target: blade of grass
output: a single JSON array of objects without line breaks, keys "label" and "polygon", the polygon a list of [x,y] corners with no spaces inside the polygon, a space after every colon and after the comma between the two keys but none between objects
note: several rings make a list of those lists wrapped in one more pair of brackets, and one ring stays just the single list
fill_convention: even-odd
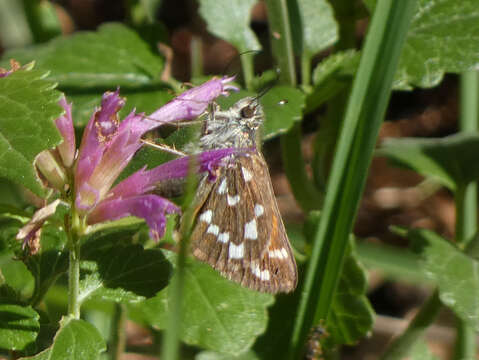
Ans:
[{"label": "blade of grass", "polygon": [[383,0],[378,3],[370,25],[357,75],[354,81],[328,184],[323,212],[310,259],[291,341],[290,358],[299,358],[305,340],[312,324],[320,319],[326,319],[341,270],[348,239],[363,188],[379,130],[387,105],[390,94],[393,77],[409,26],[417,4],[417,0],[405,0],[401,1]]}]

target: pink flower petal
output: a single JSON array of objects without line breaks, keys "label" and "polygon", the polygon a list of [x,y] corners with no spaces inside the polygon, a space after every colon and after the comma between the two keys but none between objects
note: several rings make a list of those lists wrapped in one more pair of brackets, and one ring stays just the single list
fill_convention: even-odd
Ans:
[{"label": "pink flower petal", "polygon": [[121,198],[142,194],[153,190],[157,184],[166,180],[184,178],[188,175],[189,163],[192,157],[195,156],[199,166],[198,173],[209,171],[211,174],[219,166],[223,158],[236,153],[243,153],[248,151],[248,149],[225,148],[227,149],[222,149],[206,151],[196,155],[181,158],[170,161],[151,170],[142,169],[133,174],[115,186],[108,194],[108,199]]},{"label": "pink flower petal", "polygon": [[[121,124],[118,122],[117,113],[124,104],[124,100],[120,98],[118,91],[111,93],[107,93],[103,96],[102,107],[96,111],[86,128],[81,147],[76,171],[75,182],[77,188],[76,201],[81,211],[89,211],[99,202],[103,199],[116,179],[126,166],[138,149],[142,146],[141,137],[148,129],[148,125],[143,120],[142,115],[129,114]],[[99,197],[93,197],[93,188]],[[86,182],[89,186],[83,186]]]},{"label": "pink flower petal", "polygon": [[57,146],[57,148],[62,159],[63,163],[66,167],[70,167],[73,163],[76,151],[75,136],[71,112],[72,106],[65,101],[67,100],[63,97],[59,102],[59,105],[62,106],[65,111],[65,114],[56,119],[55,123],[63,138],[63,142]]},{"label": "pink flower petal", "polygon": [[124,104],[124,99],[119,97],[118,89],[115,93],[108,92],[103,95],[101,107],[95,111],[85,129],[80,147],[76,172],[75,180],[77,184],[87,181],[94,170],[100,161],[107,146],[112,137],[112,129],[118,129],[117,111],[119,111]]},{"label": "pink flower petal", "polygon": [[93,224],[106,221],[117,220],[129,216],[135,216],[144,219],[150,228],[150,236],[157,240],[164,235],[166,223],[166,214],[179,213],[180,209],[173,203],[157,195],[142,195],[121,199],[106,200],[100,203],[88,217],[88,224]]},{"label": "pink flower petal", "polygon": [[186,91],[147,117],[146,121],[150,122],[150,130],[169,122],[181,120],[187,120],[195,118],[201,115],[206,109],[209,103],[221,95],[228,95],[228,90],[239,90],[235,87],[229,84],[235,77],[223,77],[222,79],[214,78],[206,82],[199,86],[194,87]]},{"label": "pink flower petal", "polygon": [[90,185],[87,181],[77,185],[76,197],[75,200],[75,204],[76,208],[81,212],[79,213],[85,213],[89,211],[95,207],[100,201],[100,194],[98,190]]}]

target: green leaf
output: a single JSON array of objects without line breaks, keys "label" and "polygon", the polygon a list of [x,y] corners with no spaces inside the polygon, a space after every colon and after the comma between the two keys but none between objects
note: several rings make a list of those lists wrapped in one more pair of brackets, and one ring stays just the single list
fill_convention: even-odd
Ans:
[{"label": "green leaf", "polygon": [[289,347],[290,333],[294,323],[295,313],[292,309],[296,309],[299,301],[300,291],[296,291],[286,296],[278,296],[275,302],[268,311],[269,317],[266,331],[258,338],[254,345],[253,349],[260,359],[282,359],[287,352]]},{"label": "green leaf", "polygon": [[3,55],[5,59],[13,58],[23,63],[35,60],[39,68],[51,70],[49,79],[60,83],[60,86],[72,86],[83,88],[97,86],[106,86],[113,87],[127,85],[140,85],[149,84],[153,78],[158,78],[163,68],[163,62],[161,58],[152,52],[151,48],[135,32],[123,25],[115,23],[100,26],[97,32],[78,32],[68,37],[59,37],[45,44],[29,48],[12,50]]},{"label": "green leaf", "polygon": [[349,86],[359,64],[360,53],[355,50],[346,50],[348,51],[338,52],[329,56],[317,65],[313,72],[313,89],[307,95],[306,103],[307,103],[305,112],[308,113],[316,109],[330,99],[334,97]]},{"label": "green leaf", "polygon": [[479,262],[467,256],[445,239],[433,232],[425,229],[410,229],[407,233],[407,238],[413,241],[413,250],[421,256],[421,269],[425,275],[437,283],[439,290],[441,300],[445,305],[449,307],[459,316],[466,321],[477,330],[479,330],[479,309],[478,305],[479,293]]},{"label": "green leaf", "polygon": [[55,337],[52,345],[47,349],[33,357],[24,358],[24,359],[37,360],[95,360],[99,359],[100,354],[106,350],[106,344],[99,332],[94,326],[83,320],[66,318],[62,320],[62,325]]},{"label": "green leaf", "polygon": [[34,279],[24,263],[16,258],[12,251],[2,251],[0,254],[0,302],[4,302],[9,300],[14,302],[25,301],[32,296],[34,289]]},{"label": "green leaf", "polygon": [[413,360],[439,360],[439,357],[438,357],[431,352],[428,347],[426,342],[423,340],[419,341],[417,341],[411,350],[408,359]]},{"label": "green leaf", "polygon": [[385,156],[402,166],[409,168],[421,174],[432,178],[439,182],[450,189],[455,190],[459,184],[465,185],[471,181],[475,181],[479,176],[479,166],[476,155],[479,151],[479,135],[475,134],[458,133],[453,135],[442,138],[431,139],[421,138],[407,138],[389,139],[384,142],[382,146],[376,153],[376,155]]},{"label": "green leaf", "polygon": [[211,351],[203,351],[196,355],[195,360],[231,360],[229,359],[238,360],[260,360],[260,359],[254,352],[250,351],[247,352],[238,356],[235,356],[224,354],[219,353]]},{"label": "green leaf", "polygon": [[236,47],[239,52],[254,50],[261,50],[261,46],[250,26],[252,8],[257,0],[225,0],[221,1],[213,0],[199,0],[200,7],[199,12],[207,24],[209,31],[216,36],[227,41]]},{"label": "green leaf", "polygon": [[[265,117],[263,128],[263,139],[267,140],[286,132],[292,127],[295,122],[301,121],[302,117],[302,112],[305,102],[305,96],[300,90],[287,86],[275,86],[266,92],[260,99],[264,111]],[[223,98],[218,98],[218,104],[221,104],[222,109],[226,109],[239,100],[247,96],[257,96],[256,94],[246,91],[240,91]]]},{"label": "green leaf", "polygon": [[297,89],[287,86],[275,86],[264,95],[261,100],[265,114],[265,120],[263,130],[263,138],[267,140],[288,131],[292,127],[295,122],[301,121],[303,109],[305,104],[305,97],[303,93]]},{"label": "green leaf", "polygon": [[53,148],[61,142],[61,137],[53,121],[63,113],[62,108],[57,104],[61,96],[60,92],[54,90],[55,84],[44,79],[46,72],[35,70],[19,70],[0,80],[0,140],[0,175],[26,187],[38,195],[43,195],[44,191],[37,179],[33,164],[35,157],[43,150]]},{"label": "green leaf", "polygon": [[[28,205],[22,193],[22,188],[18,186],[11,181],[4,178],[0,178],[0,190],[1,208],[0,210],[1,216],[5,216],[6,213],[11,213],[6,216],[9,216],[10,214],[21,215],[25,216],[25,211],[21,210]],[[10,210],[5,208],[11,206]]]},{"label": "green leaf", "polygon": [[[273,303],[273,295],[252,291],[222,277],[208,265],[190,259],[185,266],[185,286],[183,292],[182,314],[183,318],[181,334],[181,338],[185,343],[231,355],[237,355],[249,350],[258,335],[264,332],[268,319],[266,308]],[[135,313],[134,317],[161,330],[165,327],[170,298],[169,286],[153,298],[131,307],[130,312]],[[166,257],[175,265],[176,255],[170,252],[165,251]]]},{"label": "green leaf", "polygon": [[[103,249],[99,247],[94,247],[85,252],[83,258],[87,261],[83,261],[81,265],[84,275],[80,282],[80,288],[79,301],[82,302],[92,297],[119,302],[133,302],[140,301],[153,296],[167,285],[171,271],[171,265],[160,250],[156,249],[144,250],[141,245],[119,246],[113,247],[106,245]],[[88,245],[83,247],[87,249]]]},{"label": "green leaf", "polygon": [[35,289],[32,301],[33,304],[40,302],[47,291],[53,283],[57,280],[59,276],[67,271],[68,265],[68,258],[66,234],[58,226],[52,225],[44,225],[42,229],[41,239],[40,241],[41,245],[39,253],[28,257],[25,263],[35,279]]},{"label": "green leaf", "polygon": [[302,29],[301,40],[294,43],[303,45],[294,51],[299,55],[305,55],[310,58],[315,54],[334,44],[338,38],[338,26],[334,17],[333,9],[327,0],[298,0],[299,23],[295,24],[292,19],[292,29],[294,38],[298,40],[298,36],[294,33]]},{"label": "green leaf", "polygon": [[7,218],[0,218],[0,252],[1,254],[13,252],[15,254],[21,250],[21,244],[17,239],[16,241],[16,236],[19,230],[23,225],[23,221],[13,218],[5,217]]},{"label": "green leaf", "polygon": [[0,304],[0,349],[19,351],[25,349],[26,346],[34,342],[37,336],[40,327],[39,322],[39,315],[31,307],[27,307],[10,304]]},{"label": "green leaf", "polygon": [[335,344],[343,344],[352,345],[368,334],[372,329],[374,321],[374,312],[370,304],[366,294],[367,290],[367,283],[366,272],[357,259],[354,250],[346,258],[340,278],[338,288],[335,293],[329,315],[327,321],[327,330],[330,335],[327,339],[327,342],[331,341]]},{"label": "green leaf", "polygon": [[419,0],[419,8],[411,24],[396,75],[394,88],[410,88],[411,86],[430,87],[437,85],[442,79],[445,72],[460,73],[476,67],[479,63],[477,55],[479,51],[479,14],[477,1],[473,0],[458,1],[454,0]]}]

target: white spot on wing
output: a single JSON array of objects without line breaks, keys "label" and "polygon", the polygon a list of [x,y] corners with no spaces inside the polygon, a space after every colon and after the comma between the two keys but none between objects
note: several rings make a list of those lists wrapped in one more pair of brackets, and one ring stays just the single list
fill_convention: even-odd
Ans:
[{"label": "white spot on wing", "polygon": [[217,240],[222,243],[227,243],[229,240],[229,233],[227,232],[223,232],[225,233],[220,233],[218,236]]},{"label": "white spot on wing", "polygon": [[253,177],[251,173],[244,167],[241,168],[243,176],[243,177],[245,181],[245,182],[249,182]]},{"label": "white spot on wing", "polygon": [[256,220],[254,219],[249,222],[245,224],[244,233],[245,240],[246,239],[256,240],[258,236],[257,231],[257,229]]},{"label": "white spot on wing", "polygon": [[270,280],[270,274],[269,270],[264,270],[260,272],[262,273],[261,274],[260,278],[262,281],[266,281]]},{"label": "white spot on wing", "polygon": [[243,258],[244,252],[244,243],[238,244],[240,245],[235,245],[235,244],[231,242],[229,246],[229,258],[234,259],[239,259]]},{"label": "white spot on wing", "polygon": [[226,193],[227,189],[227,181],[225,177],[220,184],[220,185],[217,190],[218,194],[222,194]]},{"label": "white spot on wing", "polygon": [[260,277],[261,275],[261,271],[259,265],[255,264],[252,268],[252,272],[256,277]]},{"label": "white spot on wing", "polygon": [[234,196],[230,196],[228,193],[227,197],[227,201],[229,206],[235,206],[240,200],[240,195],[238,194]]},{"label": "white spot on wing", "polygon": [[209,226],[206,232],[206,233],[210,233],[216,236],[218,236],[219,232],[219,227],[216,225],[213,224],[209,225]]},{"label": "white spot on wing", "polygon": [[213,213],[212,210],[208,210],[204,212],[200,215],[200,221],[203,221],[209,224],[210,223],[211,223]]},{"label": "white spot on wing", "polygon": [[269,281],[270,279],[270,273],[268,269],[261,271],[261,270],[258,264],[254,264],[256,265],[252,266],[252,273],[262,281]]},{"label": "white spot on wing", "polygon": [[288,256],[288,254],[285,248],[281,248],[281,249],[270,250],[268,253],[269,257],[271,258],[286,259]]},{"label": "white spot on wing", "polygon": [[254,210],[256,217],[259,217],[264,214],[264,207],[262,205],[258,204],[256,204],[254,208]]}]

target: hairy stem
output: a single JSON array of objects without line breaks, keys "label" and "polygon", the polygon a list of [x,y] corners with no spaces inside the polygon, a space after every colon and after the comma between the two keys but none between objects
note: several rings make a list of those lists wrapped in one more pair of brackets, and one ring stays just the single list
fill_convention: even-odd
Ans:
[{"label": "hairy stem", "polygon": [[67,220],[65,226],[67,230],[69,247],[69,258],[68,281],[68,314],[76,319],[80,318],[79,286],[80,278],[80,243],[78,234],[81,227],[79,218],[75,210],[72,211],[71,224]]}]

